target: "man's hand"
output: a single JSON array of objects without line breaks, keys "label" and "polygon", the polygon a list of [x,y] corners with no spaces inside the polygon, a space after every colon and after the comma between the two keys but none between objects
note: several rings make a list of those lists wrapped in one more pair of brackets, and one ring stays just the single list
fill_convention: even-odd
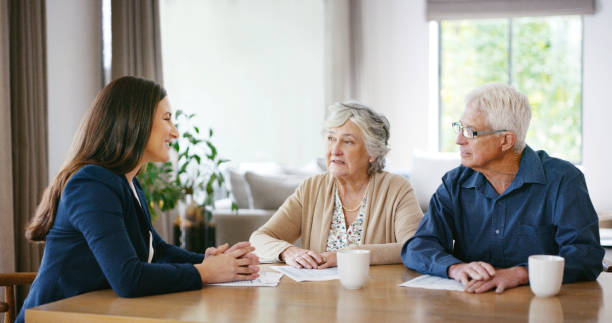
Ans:
[{"label": "man's hand", "polygon": [[528,272],[526,268],[521,266],[517,266],[509,268],[497,270],[495,276],[488,280],[471,280],[465,287],[465,291],[471,293],[483,293],[495,288],[495,292],[499,294],[508,289],[523,285],[528,283]]},{"label": "man's hand", "polygon": [[448,271],[448,276],[460,282],[465,286],[471,281],[485,281],[489,280],[497,274],[493,266],[485,262],[478,261],[476,262],[466,263],[462,263],[456,264],[449,266]]}]

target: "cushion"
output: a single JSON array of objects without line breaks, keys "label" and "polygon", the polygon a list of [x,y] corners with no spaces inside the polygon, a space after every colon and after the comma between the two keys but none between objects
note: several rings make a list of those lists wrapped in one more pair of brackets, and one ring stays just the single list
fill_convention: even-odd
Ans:
[{"label": "cushion", "polygon": [[328,170],[327,169],[326,160],[325,158],[318,158],[316,159],[316,163],[318,167],[318,168],[324,171]]},{"label": "cushion", "polygon": [[431,197],[442,183],[441,179],[444,174],[460,165],[459,153],[428,153],[415,151],[413,155],[412,170],[410,174],[410,181],[412,186],[415,191],[421,209],[425,212],[428,208]]},{"label": "cushion", "polygon": [[231,193],[233,197],[234,202],[236,203],[238,208],[251,208],[252,205],[251,194],[249,190],[249,187],[242,173],[234,169],[226,169],[229,176],[229,181]]},{"label": "cushion", "polygon": [[247,171],[245,174],[245,178],[250,190],[253,204],[251,208],[260,209],[276,209],[281,206],[284,201],[295,191],[298,185],[306,178],[302,176],[288,175],[265,175]]},{"label": "cushion", "polygon": [[302,176],[304,179],[317,174],[322,173],[326,171],[326,166],[321,167],[319,160],[323,160],[323,166],[325,162],[324,159],[321,158],[314,160],[307,164],[301,167],[296,167],[284,166],[282,170],[285,175]]}]

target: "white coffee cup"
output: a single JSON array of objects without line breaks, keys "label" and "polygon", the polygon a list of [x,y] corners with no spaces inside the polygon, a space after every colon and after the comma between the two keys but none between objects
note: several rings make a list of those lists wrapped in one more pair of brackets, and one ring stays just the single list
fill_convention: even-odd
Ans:
[{"label": "white coffee cup", "polygon": [[370,260],[370,250],[341,250],[337,252],[338,270],[341,284],[348,289],[358,289],[362,287],[367,280],[368,276]]},{"label": "white coffee cup", "polygon": [[535,295],[541,297],[548,297],[558,294],[563,280],[564,263],[565,261],[563,257],[551,255],[533,255],[528,257],[528,267],[530,288]]}]

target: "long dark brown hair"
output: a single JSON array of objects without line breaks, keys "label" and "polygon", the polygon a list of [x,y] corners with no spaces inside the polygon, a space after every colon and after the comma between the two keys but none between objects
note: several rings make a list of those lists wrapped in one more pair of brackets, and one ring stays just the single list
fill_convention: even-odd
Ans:
[{"label": "long dark brown hair", "polygon": [[125,174],[137,167],[142,155],[151,131],[155,110],[158,104],[166,95],[166,91],[159,85],[152,81],[130,76],[126,76],[118,79],[107,85],[96,97],[80,126],[76,134],[69,154],[60,171],[45,190],[34,217],[26,229],[26,238],[32,241],[44,241],[54,221],[61,194],[68,180],[79,170],[86,165],[93,164],[104,167],[118,174]]}]

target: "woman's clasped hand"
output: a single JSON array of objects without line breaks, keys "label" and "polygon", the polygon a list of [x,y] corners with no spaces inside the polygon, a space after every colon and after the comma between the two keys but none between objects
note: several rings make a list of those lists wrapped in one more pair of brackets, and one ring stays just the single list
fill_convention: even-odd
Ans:
[{"label": "woman's clasped hand", "polygon": [[233,281],[255,280],[259,275],[259,260],[257,256],[252,253],[255,249],[249,242],[238,242],[230,248],[227,243],[216,248],[214,247],[207,248],[205,252],[205,257],[202,263],[194,265],[201,277],[203,283],[215,283]]},{"label": "woman's clasped hand", "polygon": [[281,253],[281,257],[284,262],[289,265],[296,268],[315,269],[323,269],[337,266],[336,256],[336,252],[326,252],[318,253],[314,251],[291,246]]}]

